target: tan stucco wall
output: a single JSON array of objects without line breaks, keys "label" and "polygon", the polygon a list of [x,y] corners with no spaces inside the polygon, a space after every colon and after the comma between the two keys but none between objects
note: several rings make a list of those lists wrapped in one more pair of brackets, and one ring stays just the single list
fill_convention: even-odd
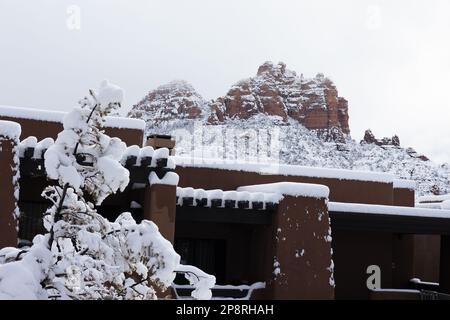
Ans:
[{"label": "tan stucco wall", "polygon": [[263,174],[233,170],[224,170],[207,168],[185,167],[177,167],[176,170],[180,177],[179,186],[208,189],[236,190],[239,186],[289,181],[287,182],[296,182],[326,185],[330,188],[329,201],[389,205],[393,205],[393,184],[376,182],[348,180],[343,180],[327,178],[323,178],[296,176],[290,176],[267,174]]}]

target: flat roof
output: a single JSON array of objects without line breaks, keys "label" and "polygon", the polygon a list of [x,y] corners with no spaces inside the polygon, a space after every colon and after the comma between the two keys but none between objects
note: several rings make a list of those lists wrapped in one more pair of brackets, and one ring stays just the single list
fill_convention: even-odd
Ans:
[{"label": "flat roof", "polygon": [[274,192],[281,195],[287,195],[295,197],[303,197],[324,198],[328,198],[329,194],[329,188],[326,186],[318,184],[299,183],[293,182],[276,182],[278,183],[258,184],[256,185],[242,186],[237,189],[238,191],[259,192]]},{"label": "flat roof", "polygon": [[450,194],[446,194],[444,195],[431,195],[421,196],[418,198],[418,202],[421,203],[431,203],[442,202],[446,200],[450,200]]},{"label": "flat roof", "polygon": [[399,233],[406,234],[450,234],[450,210],[431,209],[423,208],[377,205],[350,203],[329,202],[328,205],[332,230],[343,230],[357,232]]},{"label": "flat roof", "polygon": [[394,175],[387,173],[341,169],[309,167],[305,166],[281,164],[275,163],[262,163],[220,159],[202,158],[173,156],[177,166],[184,167],[209,168],[215,169],[241,171],[248,172],[253,172],[263,174],[268,174],[290,176],[302,176],[309,177],[328,178],[344,180],[352,180],[385,183],[389,183],[393,184],[395,179]]},{"label": "flat roof", "polygon": [[393,184],[394,189],[406,189],[415,190],[416,186],[416,182],[414,180],[400,179],[394,179]]},{"label": "flat roof", "polygon": [[328,205],[329,211],[338,212],[351,212],[356,213],[377,214],[392,215],[412,217],[416,216],[423,217],[443,218],[450,219],[450,210],[434,209],[418,207],[391,206],[387,205],[379,205],[367,204],[353,203],[329,202]]},{"label": "flat roof", "polygon": [[[0,116],[11,117],[9,118],[25,119],[45,121],[52,122],[62,123],[63,119],[67,112],[52,110],[44,110],[40,109],[9,106],[0,105]],[[133,129],[144,130],[146,125],[144,121],[140,119],[136,119],[123,117],[107,116],[105,122],[105,126],[107,127],[123,129]]]}]

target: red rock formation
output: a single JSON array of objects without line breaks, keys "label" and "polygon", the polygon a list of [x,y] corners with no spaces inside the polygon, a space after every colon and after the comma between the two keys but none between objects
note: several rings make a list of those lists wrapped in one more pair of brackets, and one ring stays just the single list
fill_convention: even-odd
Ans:
[{"label": "red rock formation", "polygon": [[[387,137],[383,137],[382,139],[377,139],[370,129],[369,129],[365,131],[365,135],[364,136],[362,141],[361,139],[361,144],[365,143],[370,144],[375,144],[379,146],[389,146],[400,147],[400,140],[398,136],[396,135],[392,136],[391,138]],[[413,153],[416,153],[414,149],[408,148],[406,152],[412,156]]]},{"label": "red rock formation", "polygon": [[293,71],[287,69],[284,63],[273,64],[272,62],[267,62],[259,67],[255,77],[243,80],[233,85],[226,95],[208,103],[186,82],[175,82],[162,86],[151,92],[130,111],[129,116],[151,121],[154,126],[166,121],[175,121],[185,119],[203,119],[209,124],[218,124],[223,123],[230,119],[247,119],[258,114],[277,117],[286,123],[289,119],[294,119],[308,128],[324,132],[326,137],[342,137],[350,134],[348,122],[348,103],[346,99],[338,96],[338,92],[334,84],[321,73],[310,79],[299,76]]},{"label": "red rock formation", "polygon": [[270,62],[266,62],[258,68],[257,76],[239,82],[230,89],[227,95],[216,100],[210,123],[222,122],[234,118],[247,119],[258,113],[263,113],[270,116],[279,116],[284,122],[290,118],[295,119],[310,129],[325,129],[340,128],[345,135],[350,133],[348,122],[348,105],[347,100],[339,96],[336,88],[332,82],[321,74],[311,79],[306,79],[302,76],[298,77],[295,72],[287,69],[284,63],[274,64]]},{"label": "red rock formation", "polygon": [[147,94],[140,102],[133,106],[128,115],[129,117],[142,119],[146,121],[152,121],[153,124],[158,124],[162,122],[169,121],[176,119],[196,119],[202,116],[207,105],[206,101],[199,95],[191,85],[184,81],[173,81],[169,83],[161,86]]}]

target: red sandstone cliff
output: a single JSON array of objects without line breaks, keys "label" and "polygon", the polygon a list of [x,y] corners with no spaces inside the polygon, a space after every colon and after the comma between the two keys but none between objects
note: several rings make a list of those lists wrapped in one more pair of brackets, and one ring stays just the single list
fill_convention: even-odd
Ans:
[{"label": "red sandstone cliff", "polygon": [[349,135],[350,131],[348,123],[348,105],[347,100],[339,96],[336,88],[332,81],[320,74],[312,78],[305,78],[286,68],[284,63],[273,64],[272,62],[266,62],[258,68],[256,76],[239,82],[232,86],[226,95],[210,102],[206,102],[190,85],[183,81],[171,82],[152,91],[133,107],[128,116],[143,119],[149,122],[150,126],[186,119],[203,119],[209,124],[216,124],[223,123],[230,119],[247,119],[258,114],[264,114],[268,116],[276,116],[283,121],[294,119],[309,129],[317,129],[332,133],[334,138],[336,132]]},{"label": "red sandstone cliff", "polygon": [[299,76],[293,71],[287,69],[284,63],[273,64],[269,61],[260,66],[255,77],[240,81],[231,88],[225,96],[217,99],[212,106],[212,112],[208,119],[209,123],[223,122],[228,118],[234,118],[247,119],[258,113],[281,117],[285,122],[289,117],[296,120],[309,129],[325,129],[340,128],[345,135],[350,133],[348,122],[348,101],[339,96],[336,88],[332,81],[320,74],[310,79]]},{"label": "red sandstone cliff", "polygon": [[169,83],[161,86],[150,92],[139,102],[134,106],[127,116],[134,118],[142,119],[153,124],[158,124],[173,120],[194,119],[198,119],[205,113],[204,109],[208,107],[206,102],[195,90],[191,85],[184,81],[173,81]]}]

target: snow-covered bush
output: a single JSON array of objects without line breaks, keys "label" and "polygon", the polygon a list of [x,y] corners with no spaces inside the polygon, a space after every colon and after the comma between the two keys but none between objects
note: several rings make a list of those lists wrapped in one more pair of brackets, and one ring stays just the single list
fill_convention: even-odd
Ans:
[{"label": "snow-covered bush", "polygon": [[[93,203],[100,204],[109,195],[125,188],[129,182],[129,171],[119,163],[127,147],[120,139],[107,136],[102,129],[106,115],[119,107],[124,93],[120,88],[107,82],[103,82],[98,92],[90,91],[90,95],[81,101],[81,105],[66,115],[63,121],[64,130],[60,132],[55,142],[45,153],[45,165],[48,178],[58,181],[57,185],[48,186],[41,195],[52,203],[44,216],[44,224],[48,234],[35,236],[31,247],[27,250],[8,248],[0,249],[0,299],[155,299],[158,293],[167,289],[173,281],[178,270],[183,271],[186,267],[180,265],[180,257],[174,250],[172,244],[162,236],[154,223],[144,220],[138,225],[128,212],[123,213],[112,223],[96,212]],[[194,268],[201,275],[191,283],[196,287],[193,293],[194,298],[209,298],[216,279]]]}]

